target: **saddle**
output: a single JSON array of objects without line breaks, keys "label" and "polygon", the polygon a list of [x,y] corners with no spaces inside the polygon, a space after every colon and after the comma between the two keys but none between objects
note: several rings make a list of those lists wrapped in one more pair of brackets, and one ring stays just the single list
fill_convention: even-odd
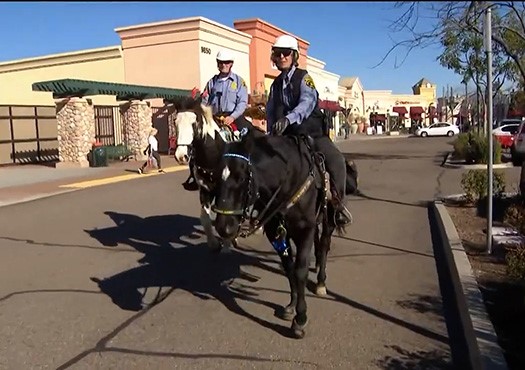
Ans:
[{"label": "saddle", "polygon": [[312,162],[312,172],[314,176],[314,184],[317,190],[329,190],[328,174],[326,170],[325,163],[325,158],[323,154],[313,149],[314,143],[314,139],[308,135],[301,134],[298,136],[292,136],[296,141],[299,146],[301,140],[304,143],[311,158]]},{"label": "saddle", "polygon": [[215,121],[219,127],[219,133],[225,142],[229,143],[239,141],[241,140],[241,135],[235,123],[235,122],[228,125],[223,122],[227,115],[218,114],[213,116]]},{"label": "saddle", "polygon": [[[330,191],[329,179],[329,175],[326,169],[324,155],[320,152],[313,150],[313,146],[314,142],[312,137],[302,134],[298,136],[300,137],[294,136],[298,145],[300,139],[305,143],[306,147],[310,154],[314,164],[315,185],[317,190],[322,190],[324,186],[325,191]],[[346,195],[354,194],[358,194],[358,171],[355,162],[351,160],[345,160],[346,168]]]}]

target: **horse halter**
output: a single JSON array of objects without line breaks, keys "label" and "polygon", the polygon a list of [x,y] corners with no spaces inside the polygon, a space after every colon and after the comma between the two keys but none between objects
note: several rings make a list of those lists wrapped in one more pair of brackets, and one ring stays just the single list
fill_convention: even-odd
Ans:
[{"label": "horse halter", "polygon": [[241,223],[245,220],[251,217],[249,209],[255,202],[258,197],[256,186],[254,180],[252,168],[252,164],[249,158],[240,154],[232,153],[226,153],[222,156],[227,157],[237,158],[246,161],[248,165],[248,188],[240,209],[222,209],[218,208],[214,205],[212,209],[215,213],[224,215],[233,216],[239,216],[242,218]]}]

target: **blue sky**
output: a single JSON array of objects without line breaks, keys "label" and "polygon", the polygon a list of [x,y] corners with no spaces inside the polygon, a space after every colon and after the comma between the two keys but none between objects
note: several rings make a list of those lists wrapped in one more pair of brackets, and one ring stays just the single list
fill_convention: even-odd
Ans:
[{"label": "blue sky", "polygon": [[200,15],[231,27],[234,20],[258,17],[311,42],[308,55],[326,62],[325,69],[342,76],[358,76],[366,89],[391,89],[395,93],[411,93],[411,86],[424,77],[437,84],[438,95],[441,96],[443,86],[450,85],[461,91],[461,77],[440,66],[436,59],[440,51],[434,48],[413,51],[401,67],[394,69],[395,57],[402,58],[405,52],[400,51],[389,57],[381,66],[374,68],[393,44],[387,26],[400,15],[393,2],[246,2],[242,3],[224,2],[68,2],[1,2],[0,10],[0,62],[10,60],[119,44],[120,40],[113,28]]}]

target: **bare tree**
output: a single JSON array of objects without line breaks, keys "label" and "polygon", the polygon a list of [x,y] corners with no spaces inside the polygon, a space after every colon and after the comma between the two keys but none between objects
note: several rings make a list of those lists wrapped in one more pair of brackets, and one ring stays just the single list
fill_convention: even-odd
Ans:
[{"label": "bare tree", "polygon": [[405,53],[400,64],[395,60],[395,68],[399,67],[406,59],[412,50],[419,48],[426,48],[432,46],[439,46],[443,47],[452,29],[458,35],[467,34],[475,36],[482,40],[483,32],[483,17],[487,8],[492,6],[494,16],[492,38],[496,50],[501,51],[501,56],[508,58],[513,62],[509,65],[514,73],[509,76],[512,80],[521,83],[525,82],[525,2],[490,2],[486,1],[452,2],[426,2],[403,1],[395,3],[394,8],[403,10],[401,17],[391,23],[390,30],[393,34],[401,34],[403,39],[399,41],[393,40],[394,44],[378,64],[382,64],[395,50],[404,49]]}]

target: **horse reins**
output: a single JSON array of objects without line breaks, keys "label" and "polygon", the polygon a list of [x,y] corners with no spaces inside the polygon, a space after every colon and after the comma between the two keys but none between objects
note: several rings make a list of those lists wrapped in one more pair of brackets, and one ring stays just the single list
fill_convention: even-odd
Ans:
[{"label": "horse reins", "polygon": [[[311,185],[314,179],[314,165],[312,164],[309,170],[309,173],[305,181],[288,201],[282,203],[277,207],[263,220],[262,219],[271,206],[282,189],[282,185],[279,186],[270,199],[261,213],[257,216],[253,222],[250,222],[250,227],[247,231],[242,231],[239,235],[244,238],[250,236],[263,226],[278,213],[284,211],[283,213],[285,213],[296,204],[299,200],[306,192]],[[251,205],[250,202],[251,184],[253,177],[252,165],[250,159],[242,155],[233,153],[225,153],[222,157],[229,157],[238,158],[247,161],[250,174],[249,178],[248,191],[244,203],[246,203],[245,209],[228,210],[220,209],[212,205],[212,209],[215,213],[225,215],[241,216],[242,218],[241,225],[244,220],[248,219],[252,220],[254,210],[253,208],[249,215],[248,208],[253,205],[254,205],[258,198],[258,194],[256,194],[255,201]]]}]

